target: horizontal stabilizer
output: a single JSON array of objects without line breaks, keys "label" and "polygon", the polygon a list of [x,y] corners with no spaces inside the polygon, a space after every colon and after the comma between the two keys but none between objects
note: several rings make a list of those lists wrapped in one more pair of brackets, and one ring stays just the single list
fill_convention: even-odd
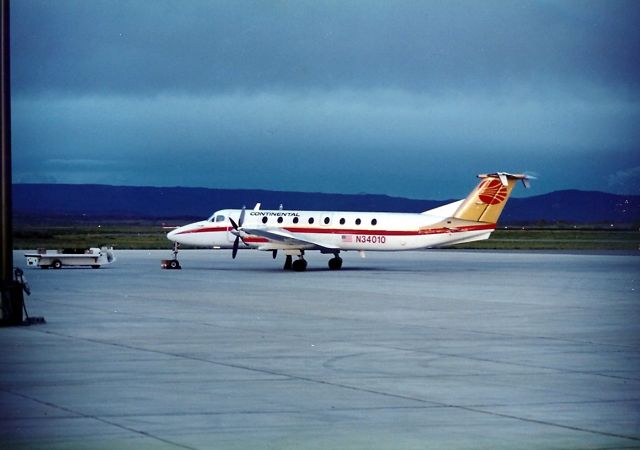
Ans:
[{"label": "horizontal stabilizer", "polygon": [[536,178],[530,175],[522,174],[512,174],[504,172],[497,172],[490,174],[479,174],[478,177],[482,179],[489,178],[498,178],[503,186],[508,186],[508,182],[510,179],[517,180],[521,180],[525,188],[529,188],[530,184],[529,180]]}]

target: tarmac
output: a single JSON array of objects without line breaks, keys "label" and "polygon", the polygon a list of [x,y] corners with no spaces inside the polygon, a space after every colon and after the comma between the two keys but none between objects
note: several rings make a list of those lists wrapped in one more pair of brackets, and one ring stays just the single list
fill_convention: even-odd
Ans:
[{"label": "tarmac", "polygon": [[[118,262],[98,270],[71,268],[58,270],[24,269],[33,293],[26,299],[29,315],[45,317],[47,324],[0,328],[0,448],[13,449],[445,449],[640,449],[640,253],[491,252],[454,250],[394,253],[344,254],[343,271],[328,271],[328,256],[309,252],[307,273],[282,272],[283,256],[274,261],[269,253],[242,251],[232,261],[230,251],[181,251],[182,270],[160,270],[160,259],[171,257],[168,251],[117,251]],[[26,267],[22,251],[13,253],[16,266]]]}]

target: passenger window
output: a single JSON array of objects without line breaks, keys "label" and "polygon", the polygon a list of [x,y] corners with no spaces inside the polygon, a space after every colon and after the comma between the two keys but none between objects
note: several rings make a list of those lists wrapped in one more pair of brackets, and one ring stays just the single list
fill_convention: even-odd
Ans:
[{"label": "passenger window", "polygon": [[268,219],[266,216],[262,218],[262,223],[265,224],[267,223]]},{"label": "passenger window", "polygon": [[372,219],[371,224],[373,226],[375,226],[377,223],[377,219],[373,218],[375,219]]},{"label": "passenger window", "polygon": [[328,225],[330,223],[330,219],[329,217],[325,217],[324,221],[325,222],[323,223]]},{"label": "passenger window", "polygon": [[360,225],[361,223],[361,219],[359,218],[357,218],[355,222],[356,225]]},{"label": "passenger window", "polygon": [[283,221],[283,217],[278,217],[277,221],[278,223],[282,223]]},{"label": "passenger window", "polygon": [[294,217],[293,219],[293,223],[296,224],[297,224],[299,220],[298,217]]},{"label": "passenger window", "polygon": [[308,223],[311,224],[315,223],[314,222],[314,218],[312,217],[308,219]]},{"label": "passenger window", "polygon": [[339,225],[344,225],[345,223],[345,219],[343,218],[341,218],[339,223],[341,224]]}]

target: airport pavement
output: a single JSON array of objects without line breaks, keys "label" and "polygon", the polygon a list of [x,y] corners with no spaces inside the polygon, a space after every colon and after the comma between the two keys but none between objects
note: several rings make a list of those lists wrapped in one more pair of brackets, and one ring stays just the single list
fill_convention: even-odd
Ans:
[{"label": "airport pavement", "polygon": [[[307,273],[283,272],[269,254],[242,251],[234,261],[229,252],[182,251],[182,271],[161,271],[160,260],[169,256],[169,251],[119,251],[117,263],[101,269],[24,270],[34,292],[27,298],[29,314],[46,318],[47,324],[0,329],[0,448],[157,449],[263,449],[389,449],[640,448],[640,258],[637,254],[605,253],[502,252],[452,250],[369,255],[345,254],[344,269],[336,273],[326,269],[327,256],[310,254]],[[15,264],[25,267],[23,252],[15,252]]]}]

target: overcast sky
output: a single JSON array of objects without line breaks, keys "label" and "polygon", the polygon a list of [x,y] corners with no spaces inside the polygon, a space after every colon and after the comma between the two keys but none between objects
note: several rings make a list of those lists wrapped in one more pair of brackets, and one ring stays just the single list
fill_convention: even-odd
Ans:
[{"label": "overcast sky", "polygon": [[21,0],[12,2],[12,99],[14,182],[94,183],[124,185],[187,186],[357,193],[379,193],[429,199],[463,198],[475,184],[475,175],[487,171],[529,172],[539,176],[527,196],[563,189],[581,189],[640,195],[640,1],[449,1],[347,0],[177,1]]}]

